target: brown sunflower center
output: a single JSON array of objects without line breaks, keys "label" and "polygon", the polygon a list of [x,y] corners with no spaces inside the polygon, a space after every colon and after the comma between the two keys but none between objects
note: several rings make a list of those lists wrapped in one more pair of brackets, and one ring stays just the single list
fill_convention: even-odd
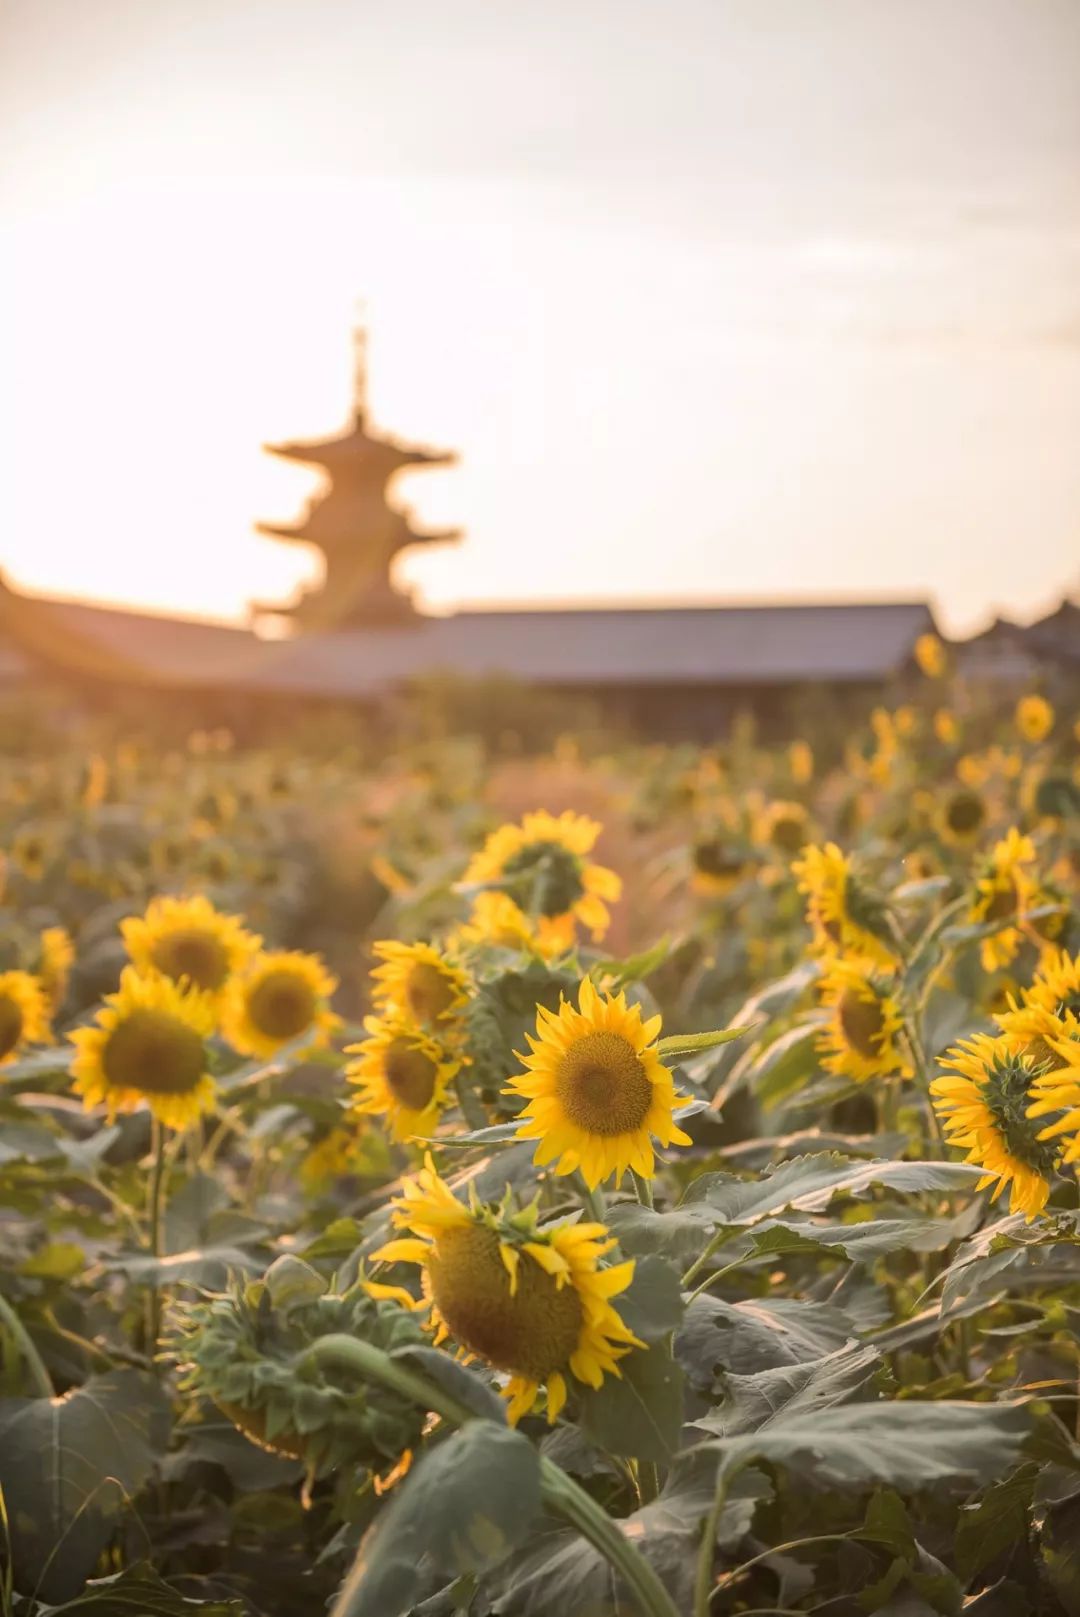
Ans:
[{"label": "brown sunflower center", "polygon": [[318,1008],[316,995],[310,983],[292,970],[272,970],[259,980],[250,991],[247,998],[247,1014],[259,1032],[271,1038],[284,1041],[297,1037],[309,1027],[315,1018]]},{"label": "brown sunflower center", "polygon": [[421,1021],[435,1021],[449,1010],[455,998],[454,985],[444,972],[431,962],[421,961],[413,965],[409,972],[405,988],[405,998],[408,1009],[414,1018]]},{"label": "brown sunflower center", "polygon": [[799,851],[806,839],[806,828],[803,818],[790,813],[777,816],[771,827],[771,842],[781,851],[794,854]]},{"label": "brown sunflower center", "polygon": [[737,877],[742,867],[742,862],[737,852],[729,849],[719,838],[697,844],[694,849],[694,864],[700,873],[721,879]]},{"label": "brown sunflower center", "polygon": [[849,987],[843,993],[838,1003],[838,1017],[846,1041],[857,1053],[867,1059],[875,1059],[880,1055],[885,1026],[885,1019],[881,1004],[876,995],[868,1000]]},{"label": "brown sunflower center", "polygon": [[970,834],[979,829],[986,817],[985,808],[981,799],[974,793],[957,793],[951,798],[946,811],[946,820],[951,830],[960,835]]},{"label": "brown sunflower center", "polygon": [[1028,1042],[1024,1048],[1024,1057],[1033,1069],[1041,1073],[1062,1070],[1068,1066],[1068,1062],[1052,1048],[1044,1037],[1038,1036]]},{"label": "brown sunflower center", "polygon": [[5,993],[0,998],[0,1059],[9,1055],[17,1046],[21,1037],[23,1028],[23,1011],[18,1002]]},{"label": "brown sunflower center", "polygon": [[156,968],[175,981],[186,979],[201,990],[216,991],[223,986],[229,974],[229,955],[221,941],[213,932],[197,927],[187,927],[168,932],[155,940],[151,950],[151,961]]},{"label": "brown sunflower center", "polygon": [[499,1253],[499,1237],[494,1231],[473,1224],[441,1233],[428,1263],[428,1282],[437,1308],[457,1341],[501,1370],[540,1380],[565,1367],[577,1346],[584,1318],[581,1301],[571,1282],[557,1288],[556,1281],[526,1253],[520,1253],[516,1294],[511,1297],[509,1276]]},{"label": "brown sunflower center", "polygon": [[998,888],[990,899],[984,911],[984,920],[989,921],[997,921],[1007,919],[1015,914],[1017,905],[1017,897],[1015,887],[1011,884],[1006,887]]},{"label": "brown sunflower center", "polygon": [[197,1087],[206,1069],[204,1043],[199,1033],[166,1011],[147,1007],[138,1007],[125,1016],[107,1037],[102,1056],[105,1075],[111,1086],[138,1090],[150,1094],[187,1094]]},{"label": "brown sunflower center", "polygon": [[397,1037],[387,1048],[384,1060],[385,1081],[395,1099],[410,1110],[421,1111],[428,1105],[433,1097],[437,1072],[436,1063],[422,1050],[416,1048],[403,1039]]},{"label": "brown sunflower center", "polygon": [[645,1123],[653,1098],[652,1084],[642,1061],[627,1039],[611,1031],[595,1031],[586,1034],[569,1046],[560,1061],[557,1078],[558,1096],[569,1119],[588,1134],[612,1136],[635,1132]]}]

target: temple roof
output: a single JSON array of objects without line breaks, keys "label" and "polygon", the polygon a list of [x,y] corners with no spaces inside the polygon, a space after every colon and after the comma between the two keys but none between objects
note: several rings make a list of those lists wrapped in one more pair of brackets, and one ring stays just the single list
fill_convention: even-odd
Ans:
[{"label": "temple roof", "polygon": [[248,630],[199,620],[173,619],[67,601],[34,600],[9,593],[1,622],[6,635],[35,655],[60,666],[139,683],[344,699],[373,698],[417,676],[448,670],[463,676],[505,675],[543,685],[572,688],[758,686],[797,683],[856,683],[882,680],[905,666],[918,635],[934,627],[930,609],[922,602],[718,607],[468,611],[445,617],[416,617],[408,624],[310,632],[290,640],[265,641]]}]

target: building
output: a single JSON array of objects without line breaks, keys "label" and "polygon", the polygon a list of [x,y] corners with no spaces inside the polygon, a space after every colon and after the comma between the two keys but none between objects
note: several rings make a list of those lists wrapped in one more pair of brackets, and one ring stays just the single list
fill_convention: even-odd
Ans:
[{"label": "building", "polygon": [[[453,463],[453,454],[403,442],[373,430],[367,409],[364,335],[357,338],[357,380],[352,418],[340,436],[267,446],[271,453],[320,469],[325,482],[297,521],[259,524],[271,538],[314,546],[322,555],[324,579],[290,604],[255,607],[252,628],[158,616],[60,600],[29,599],[0,584],[0,676],[15,681],[36,667],[66,681],[73,694],[183,693],[202,721],[242,722],[244,713],[268,704],[341,703],[377,708],[417,681],[445,675],[466,680],[506,679],[592,701],[607,718],[653,735],[711,737],[725,732],[737,712],[749,708],[775,734],[797,726],[801,699],[811,692],[864,707],[910,664],[915,640],[935,626],[925,602],[465,611],[442,617],[421,615],[392,579],[393,558],[407,546],[456,540],[457,532],[422,533],[400,502],[400,479],[421,467]],[[267,616],[276,620],[274,636],[259,633]]]}]

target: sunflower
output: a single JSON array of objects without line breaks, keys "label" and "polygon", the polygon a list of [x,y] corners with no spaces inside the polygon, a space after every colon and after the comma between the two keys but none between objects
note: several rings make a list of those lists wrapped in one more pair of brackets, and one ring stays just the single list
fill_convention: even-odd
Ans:
[{"label": "sunflower", "polygon": [[701,836],[691,847],[691,888],[700,895],[720,898],[730,893],[748,874],[753,867],[752,855],[743,843],[721,833]]},{"label": "sunflower", "polygon": [[12,863],[28,881],[37,883],[42,881],[55,856],[56,849],[51,838],[35,830],[27,830],[18,834],[13,840],[10,851]]},{"label": "sunflower", "polygon": [[805,785],[812,779],[814,771],[814,754],[809,744],[803,740],[795,740],[788,749],[788,765],[793,780],[796,784]]},{"label": "sunflower", "polygon": [[70,977],[70,970],[75,958],[75,950],[71,936],[63,926],[47,927],[40,935],[37,973],[51,1013],[55,1013],[65,998]]},{"label": "sunflower", "polygon": [[759,814],[755,828],[755,837],[759,844],[771,847],[789,856],[798,852],[808,841],[807,829],[808,819],[806,808],[800,802],[780,800],[771,803]]},{"label": "sunflower", "polygon": [[46,994],[39,979],[25,970],[0,971],[0,1066],[10,1063],[26,1044],[51,1042]]},{"label": "sunflower", "polygon": [[603,1223],[578,1223],[540,1229],[536,1204],[515,1211],[508,1192],[501,1205],[461,1204],[436,1172],[429,1155],[424,1169],[403,1187],[402,1197],[394,1203],[394,1224],[412,1234],[393,1240],[373,1255],[377,1261],[416,1263],[422,1268],[422,1287],[438,1342],[448,1337],[510,1378],[503,1392],[510,1401],[508,1416],[512,1425],[532,1409],[542,1385],[546,1390],[547,1420],[552,1424],[566,1402],[569,1378],[598,1389],[606,1375],[621,1375],[617,1361],[639,1343],[610,1302],[630,1285],[634,1270],[633,1259],[602,1268],[601,1261],[617,1244]]},{"label": "sunflower", "polygon": [[374,942],[372,952],[382,963],[373,972],[372,998],[384,1010],[392,1010],[420,1024],[435,1025],[452,1020],[468,1002],[468,979],[465,972],[432,945],[422,942],[407,944],[393,940]]},{"label": "sunflower", "polygon": [[566,1175],[578,1168],[591,1190],[613,1174],[618,1181],[628,1168],[650,1178],[655,1170],[653,1136],[663,1145],[692,1143],[672,1118],[677,1096],[669,1070],[662,1065],[656,1043],[662,1021],[658,1015],[643,1023],[640,1006],[628,1006],[625,993],[601,995],[587,977],[580,984],[578,1009],[562,999],[557,1013],[537,1006],[537,1037],[526,1034],[531,1054],[518,1057],[528,1071],[511,1079],[504,1092],[526,1097],[517,1137],[539,1140],[534,1160],[543,1165],[556,1159],[554,1172]]},{"label": "sunflower", "polygon": [[818,984],[822,1002],[832,1013],[817,1042],[825,1053],[823,1065],[830,1072],[864,1082],[877,1076],[908,1075],[911,1071],[896,1041],[904,1019],[890,979],[880,976],[863,961],[837,958],[830,962]]},{"label": "sunflower", "polygon": [[355,1112],[385,1117],[394,1138],[401,1141],[433,1135],[441,1112],[448,1102],[447,1088],[461,1064],[418,1024],[395,1012],[384,1016],[365,1018],[364,1026],[369,1036],[361,1044],[346,1046],[346,1053],[361,1057],[346,1067],[346,1078],[360,1089],[353,1103]]},{"label": "sunflower", "polygon": [[574,916],[570,915],[550,920],[542,916],[534,920],[527,916],[505,892],[483,891],[474,896],[469,919],[457,928],[453,936],[454,943],[462,947],[491,946],[532,953],[546,959],[567,953],[575,944]]},{"label": "sunflower", "polygon": [[1037,1072],[1033,1062],[1011,1049],[1005,1039],[979,1034],[959,1044],[941,1064],[951,1072],[932,1081],[930,1088],[934,1108],[942,1119],[949,1144],[967,1151],[966,1160],[985,1170],[977,1188],[995,1184],[994,1201],[1009,1186],[1011,1213],[1023,1212],[1029,1221],[1044,1208],[1050,1194],[1051,1176],[1062,1157],[1062,1141],[1052,1143],[1029,1114]]},{"label": "sunflower", "polygon": [[258,954],[244,971],[230,979],[221,1001],[221,1030],[231,1046],[239,1053],[255,1057],[269,1057],[284,1045],[310,1032],[312,1046],[322,1044],[340,1023],[328,1004],[338,982],[317,956],[293,951],[271,951]]},{"label": "sunflower", "polygon": [[952,711],[946,708],[942,708],[935,711],[933,718],[933,725],[935,736],[945,746],[955,746],[959,740],[960,732],[958,721]]},{"label": "sunflower", "polygon": [[943,841],[958,849],[969,848],[977,841],[986,824],[988,815],[985,801],[980,793],[969,787],[960,786],[950,792],[941,804],[936,817],[938,830]]},{"label": "sunflower", "polygon": [[1080,1017],[1080,954],[1071,957],[1064,949],[1047,956],[1034,976],[1031,985],[1023,994],[1024,1003],[1033,1006],[1042,1006],[1054,1013],[1068,1012]]},{"label": "sunflower", "polygon": [[976,880],[975,892],[968,912],[968,922],[977,925],[1000,922],[999,929],[982,940],[980,954],[983,970],[992,972],[1009,965],[1016,955],[1023,940],[1019,924],[1035,887],[1034,879],[1026,867],[1035,861],[1035,852],[1032,840],[1012,827],[1005,838],[996,843]]},{"label": "sunflower", "polygon": [[208,1072],[206,1041],[214,1026],[213,998],[192,986],[181,985],[159,973],[144,976],[130,966],[122,970],[119,991],[106,997],[106,1006],[98,1012],[95,1025],[77,1028],[69,1036],[77,1052],[71,1068],[75,1087],[88,1109],[104,1102],[110,1120],[119,1112],[131,1112],[145,1102],[161,1124],[181,1130],[213,1107],[216,1087]]},{"label": "sunflower", "polygon": [[914,656],[919,668],[926,677],[935,679],[943,677],[947,669],[948,662],[946,650],[940,638],[931,631],[919,636],[914,645]]},{"label": "sunflower", "polygon": [[1046,699],[1036,694],[1031,694],[1020,699],[1015,710],[1015,724],[1021,735],[1030,743],[1039,743],[1048,736],[1053,726],[1055,718],[1054,709]]},{"label": "sunflower", "polygon": [[1080,1020],[1073,1012],[1062,1009],[1052,1010],[1040,1003],[1018,1003],[1014,1000],[1005,1011],[999,1012],[995,1018],[1002,1036],[1011,1050],[1024,1056],[1036,1069],[1039,1074],[1057,1077],[1067,1070],[1075,1070],[1076,1077],[1080,1078]]},{"label": "sunflower", "polygon": [[464,884],[485,886],[508,893],[524,912],[554,922],[568,917],[581,923],[596,942],[605,934],[611,918],[606,904],[619,900],[622,884],[618,875],[607,868],[587,862],[601,829],[600,823],[567,810],[557,817],[543,810],[525,815],[520,825],[504,825],[488,837],[482,850],[473,857],[465,873]]},{"label": "sunflower", "polygon": [[840,948],[845,955],[865,959],[888,969],[895,965],[894,955],[878,934],[888,918],[884,904],[858,877],[851,862],[834,842],[822,847],[810,845],[791,866],[800,892],[807,896],[807,919],[814,935],[814,947],[821,953],[833,954]]},{"label": "sunflower", "polygon": [[158,971],[175,982],[186,982],[219,998],[230,978],[247,964],[258,949],[262,940],[245,929],[240,918],[219,913],[204,895],[182,898],[163,896],[153,899],[142,917],[129,917],[121,922],[121,931],[131,963],[141,972]]}]

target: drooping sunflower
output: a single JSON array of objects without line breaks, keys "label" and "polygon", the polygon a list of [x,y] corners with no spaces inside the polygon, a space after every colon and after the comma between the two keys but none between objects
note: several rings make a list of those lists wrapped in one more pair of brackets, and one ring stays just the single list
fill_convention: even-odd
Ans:
[{"label": "drooping sunflower", "polygon": [[1015,713],[1015,723],[1022,736],[1031,743],[1039,743],[1045,739],[1053,727],[1055,716],[1053,707],[1046,699],[1036,694],[1029,694],[1018,701]]},{"label": "drooping sunflower", "polygon": [[51,1042],[48,1002],[40,980],[26,971],[11,970],[0,973],[0,1067],[11,1063],[25,1045]]},{"label": "drooping sunflower", "polygon": [[468,977],[464,970],[431,944],[423,942],[408,944],[394,940],[374,942],[372,952],[382,963],[372,971],[372,997],[384,1011],[392,1009],[419,1024],[436,1026],[450,1022],[468,1002]]},{"label": "drooping sunflower", "polygon": [[[569,1377],[596,1389],[607,1375],[620,1375],[618,1360],[639,1343],[610,1301],[628,1288],[634,1273],[633,1259],[602,1267],[601,1261],[617,1243],[601,1223],[562,1224],[553,1228],[539,1227],[537,1204],[515,1211],[508,1192],[501,1205],[462,1204],[439,1177],[429,1156],[424,1169],[404,1186],[393,1215],[395,1225],[412,1233],[392,1241],[373,1255],[377,1261],[415,1263],[421,1267],[423,1297],[429,1302],[437,1342],[448,1337],[510,1378],[503,1393],[510,1401],[508,1417],[512,1425],[531,1410],[542,1386],[546,1391],[547,1422],[553,1423],[566,1402]],[[383,1288],[368,1285],[377,1296]]]},{"label": "drooping sunflower", "polygon": [[1060,1076],[1064,1071],[1073,1071],[1080,1079],[1080,1020],[1074,1012],[1061,1008],[1052,1010],[1045,1005],[1035,1002],[1019,1003],[1014,1000],[1006,1010],[998,1013],[995,1019],[1002,1035],[1010,1049],[1025,1056],[1040,1075]]},{"label": "drooping sunflower", "polygon": [[879,934],[886,924],[887,912],[883,903],[866,885],[837,845],[831,842],[821,847],[811,844],[792,865],[798,888],[807,898],[807,919],[813,933],[813,945],[818,952],[863,958],[887,969],[895,966],[894,954]]},{"label": "drooping sunflower", "polygon": [[63,926],[45,928],[40,935],[38,961],[36,974],[41,984],[51,1013],[55,1013],[65,998],[70,977],[70,972],[75,956],[74,944],[70,935]]},{"label": "drooping sunflower", "polygon": [[939,833],[943,841],[957,849],[969,848],[977,842],[987,822],[988,813],[985,801],[980,793],[969,787],[960,786],[950,792],[940,804],[936,818]]},{"label": "drooping sunflower", "polygon": [[104,1102],[110,1118],[146,1104],[156,1118],[169,1128],[184,1129],[213,1107],[216,1087],[209,1073],[205,1040],[215,1027],[213,998],[194,987],[179,984],[159,973],[143,975],[130,965],[122,971],[119,990],[108,996],[93,1025],[77,1028],[69,1036],[77,1053],[71,1067],[75,1088],[88,1108]]},{"label": "drooping sunflower", "polygon": [[818,986],[821,1001],[832,1013],[817,1042],[824,1054],[823,1065],[828,1071],[864,1082],[872,1078],[908,1074],[911,1069],[897,1039],[903,1027],[903,1014],[894,990],[893,980],[875,971],[866,961],[836,958],[829,962]]},{"label": "drooping sunflower", "polygon": [[239,917],[221,914],[203,894],[187,897],[160,896],[153,899],[142,917],[128,917],[121,922],[121,931],[131,963],[142,972],[158,971],[175,982],[186,982],[219,998],[231,977],[246,966],[259,949],[262,939],[247,931]]},{"label": "drooping sunflower", "polygon": [[976,879],[975,890],[968,913],[968,921],[974,925],[1000,921],[1000,929],[981,940],[980,955],[983,969],[990,973],[1008,966],[1015,957],[1024,939],[1019,924],[1036,885],[1029,868],[1036,858],[1033,842],[1014,827],[995,845]]},{"label": "drooping sunflower", "polygon": [[442,1110],[449,1102],[448,1087],[461,1065],[434,1037],[412,1020],[393,1012],[383,1017],[366,1017],[364,1025],[369,1037],[357,1045],[346,1046],[346,1053],[360,1057],[346,1067],[346,1078],[359,1088],[352,1107],[358,1113],[385,1117],[394,1138],[401,1141],[433,1135]]},{"label": "drooping sunflower", "polygon": [[607,904],[618,900],[623,884],[614,871],[587,861],[601,830],[599,822],[568,811],[556,817],[543,810],[526,814],[519,825],[505,824],[488,837],[482,850],[472,858],[463,878],[465,884],[485,886],[507,893],[525,913],[554,923],[569,917],[581,923],[596,942],[604,935],[611,919]]},{"label": "drooping sunflower", "polygon": [[286,1044],[309,1033],[312,1047],[323,1044],[340,1022],[328,1004],[338,982],[317,956],[294,951],[270,951],[258,954],[243,972],[231,978],[223,995],[221,1005],[221,1030],[228,1043],[239,1053],[254,1057],[269,1057]]},{"label": "drooping sunflower", "polygon": [[556,1175],[579,1170],[591,1190],[613,1175],[618,1179],[630,1168],[648,1179],[655,1170],[653,1138],[663,1146],[692,1143],[674,1121],[673,1110],[679,1099],[669,1070],[662,1064],[656,1042],[662,1024],[659,1015],[643,1021],[640,1006],[627,1004],[625,993],[601,995],[587,977],[581,983],[577,1008],[563,1000],[557,1013],[537,1006],[537,1037],[526,1034],[530,1054],[517,1056],[528,1071],[511,1079],[504,1092],[526,1098],[517,1137],[539,1140],[534,1159],[539,1165],[554,1162]]},{"label": "drooping sunflower", "polygon": [[933,1106],[942,1119],[949,1144],[966,1151],[965,1160],[985,1170],[977,1189],[994,1183],[993,1201],[1009,1187],[1011,1212],[1023,1212],[1029,1221],[1044,1208],[1050,1193],[1052,1175],[1063,1156],[1064,1141],[1045,1138],[1049,1131],[1029,1116],[1037,1070],[1034,1062],[1010,1048],[1007,1040],[979,1034],[955,1047],[941,1064],[950,1072],[930,1082]]}]

